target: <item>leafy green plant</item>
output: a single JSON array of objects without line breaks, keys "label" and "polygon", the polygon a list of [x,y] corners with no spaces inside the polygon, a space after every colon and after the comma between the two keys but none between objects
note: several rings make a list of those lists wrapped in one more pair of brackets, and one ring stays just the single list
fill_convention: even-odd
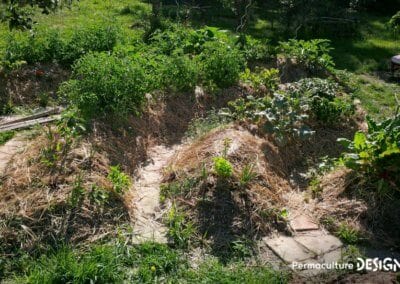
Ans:
[{"label": "leafy green plant", "polygon": [[0,145],[2,145],[6,143],[6,142],[10,140],[15,136],[15,132],[13,131],[7,131],[3,132],[0,132]]},{"label": "leafy green plant", "polygon": [[203,79],[208,84],[214,85],[220,88],[223,88],[231,86],[239,80],[240,74],[244,67],[244,59],[239,50],[222,42],[215,41],[213,42],[207,42],[204,46],[204,51],[200,54],[198,59],[202,67]]},{"label": "leafy green plant", "polygon": [[270,44],[268,40],[262,40],[256,39],[248,35],[244,36],[243,35],[243,39],[239,39],[238,43],[239,47],[242,51],[246,60],[249,61],[256,61],[265,60],[269,58],[273,55],[273,52]]},{"label": "leafy green plant", "polygon": [[129,113],[139,114],[142,106],[145,100],[145,94],[148,88],[148,83],[146,74],[144,68],[140,62],[126,58],[119,58],[115,56],[104,53],[91,53],[80,59],[74,66],[72,79],[62,85],[60,91],[69,102],[76,107],[84,117],[91,118],[95,116],[103,116],[107,114],[113,114],[121,117]]},{"label": "leafy green plant", "polygon": [[335,124],[339,123],[344,118],[348,117],[354,113],[355,109],[354,105],[346,97],[342,96],[341,97],[337,96],[339,85],[328,80],[316,78],[306,78],[294,83],[289,86],[289,92],[294,92],[303,97],[303,99],[308,101],[310,113],[316,120],[324,123]]},{"label": "leafy green plant", "polygon": [[186,248],[188,247],[193,236],[195,232],[195,228],[191,222],[187,220],[183,212],[181,212],[175,205],[169,210],[167,218],[168,232],[168,236],[173,240],[175,245],[180,248]]},{"label": "leafy green plant", "polygon": [[82,176],[78,175],[75,180],[71,192],[69,199],[69,202],[72,207],[76,207],[82,202],[85,197],[86,190],[82,184]]},{"label": "leafy green plant", "polygon": [[220,114],[226,116],[231,117],[237,120],[242,120],[249,119],[257,123],[258,123],[260,119],[260,115],[257,115],[259,111],[267,108],[270,104],[271,99],[268,97],[256,98],[253,96],[248,96],[245,98],[240,98],[234,101],[229,102],[228,105],[229,108],[222,109]]},{"label": "leafy green plant", "polygon": [[167,55],[171,55],[174,51],[178,49],[182,49],[185,54],[200,54],[204,49],[204,45],[208,42],[212,42],[217,40],[219,32],[217,28],[206,28],[195,30],[191,30],[179,25],[169,25],[169,27],[162,31],[156,31],[152,36],[150,40],[150,45],[157,50],[157,53],[162,53]]},{"label": "leafy green plant", "polygon": [[213,159],[214,163],[214,170],[217,176],[223,178],[228,178],[232,176],[233,174],[233,168],[230,162],[225,159],[226,158],[220,157],[216,157]]},{"label": "leafy green plant", "polygon": [[264,110],[259,110],[258,115],[264,119],[264,127],[267,132],[273,134],[277,142],[282,145],[287,144],[296,139],[307,139],[315,133],[307,124],[309,118],[308,111],[309,108],[308,101],[303,99],[299,94],[292,92],[287,93],[275,93],[269,106]]},{"label": "leafy green plant", "polygon": [[189,91],[194,89],[199,80],[199,69],[195,61],[188,56],[182,53],[182,51],[177,50],[172,56],[166,57],[160,62],[158,66],[160,74],[159,75],[162,79],[162,88],[172,89],[174,91]]},{"label": "leafy green plant", "polygon": [[311,192],[313,196],[313,198],[315,198],[319,196],[323,190],[322,186],[321,188],[321,183],[319,178],[316,176],[314,176],[309,182],[308,188]]},{"label": "leafy green plant", "polygon": [[117,42],[118,30],[113,26],[102,22],[92,25],[85,25],[85,27],[79,27],[74,30],[70,38],[62,36],[61,30],[53,29],[46,29],[38,30],[33,33],[21,32],[13,32],[8,39],[5,54],[2,61],[10,66],[15,63],[20,61],[24,61],[30,64],[41,62],[43,63],[57,61],[67,66],[69,66],[76,60],[91,51],[111,51]]},{"label": "leafy green plant", "polygon": [[103,205],[107,203],[110,197],[110,191],[102,187],[96,185],[92,185],[91,190],[88,192],[88,196],[91,201],[98,205]]},{"label": "leafy green plant", "polygon": [[273,68],[271,69],[259,68],[254,71],[256,72],[252,72],[247,67],[244,72],[240,74],[240,78],[244,83],[248,84],[258,92],[265,93],[265,92],[261,91],[261,87],[265,88],[267,93],[270,93],[276,90],[280,81],[279,80],[279,70]]},{"label": "leafy green plant", "polygon": [[314,74],[316,74],[321,71],[330,70],[334,67],[334,63],[331,56],[329,54],[332,49],[330,46],[330,41],[326,39],[315,39],[308,41],[291,39],[286,42],[281,42],[278,48],[281,53],[287,58],[294,58],[298,63],[303,65]]},{"label": "leafy green plant", "polygon": [[380,123],[377,123],[367,116],[368,130],[368,134],[360,131],[355,134],[353,141],[344,138],[337,140],[343,144],[347,151],[342,157],[343,161],[346,166],[359,172],[368,179],[377,182],[378,190],[384,190],[390,188],[397,188],[400,184],[400,113],[397,111],[395,116]]},{"label": "leafy green plant", "polygon": [[244,259],[252,256],[253,252],[253,250],[252,249],[254,244],[248,239],[244,237],[237,240],[236,240],[231,243],[231,248],[233,252],[233,256],[238,259]]},{"label": "leafy green plant", "polygon": [[396,36],[400,30],[400,11],[398,11],[395,15],[394,14],[390,20],[389,20],[388,24],[390,28]]},{"label": "leafy green plant", "polygon": [[119,166],[111,166],[110,169],[107,179],[112,183],[113,189],[117,194],[122,194],[127,191],[130,187],[131,185],[131,181],[130,177],[121,171]]}]

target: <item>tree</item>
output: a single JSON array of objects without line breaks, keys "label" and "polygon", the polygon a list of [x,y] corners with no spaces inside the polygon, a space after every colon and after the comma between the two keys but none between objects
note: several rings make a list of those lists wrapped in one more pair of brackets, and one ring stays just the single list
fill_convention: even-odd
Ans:
[{"label": "tree", "polygon": [[2,5],[6,8],[0,16],[2,21],[8,22],[10,29],[19,28],[30,29],[32,28],[33,20],[31,16],[24,8],[27,6],[33,7],[37,7],[41,9],[43,13],[47,14],[61,7],[71,4],[73,0],[2,0]]}]

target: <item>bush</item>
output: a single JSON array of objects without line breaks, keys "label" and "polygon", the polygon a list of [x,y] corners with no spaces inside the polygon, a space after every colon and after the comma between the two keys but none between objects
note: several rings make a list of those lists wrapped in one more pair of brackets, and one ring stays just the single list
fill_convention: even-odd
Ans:
[{"label": "bush", "polygon": [[328,54],[332,49],[330,46],[330,41],[326,39],[315,39],[308,41],[291,39],[287,42],[281,42],[278,48],[281,53],[287,58],[292,58],[296,59],[297,63],[302,65],[307,68],[310,72],[314,74],[318,74],[319,72],[332,69],[334,67],[334,63],[332,57]]},{"label": "bush", "polygon": [[185,54],[200,54],[204,49],[204,45],[208,42],[217,41],[219,33],[217,29],[213,28],[207,28],[195,30],[189,30],[181,26],[175,26],[171,25],[167,30],[163,31],[159,31],[153,34],[150,41],[150,45],[157,50],[157,52],[162,54],[171,55],[174,51],[178,49],[182,49]]},{"label": "bush", "polygon": [[81,27],[73,31],[71,38],[63,38],[61,32],[56,29],[39,30],[31,34],[19,32],[14,32],[8,39],[5,54],[3,58],[3,64],[11,65],[19,61],[24,61],[30,64],[41,62],[42,63],[57,61],[65,65],[69,66],[76,60],[90,51],[111,51],[116,44],[118,32],[116,28],[103,23],[99,23],[88,27]]},{"label": "bush", "polygon": [[389,20],[388,24],[390,28],[393,32],[395,36],[397,35],[400,30],[400,11],[399,11]]},{"label": "bush", "polygon": [[216,157],[212,160],[214,160],[214,169],[217,176],[223,178],[228,178],[232,176],[233,172],[233,168],[230,162],[225,159],[226,158],[220,157]]},{"label": "bush", "polygon": [[145,100],[145,94],[148,88],[148,83],[144,68],[140,62],[134,59],[120,58],[104,53],[90,53],[79,60],[73,67],[72,79],[63,84],[60,89],[60,93],[65,96],[70,103],[76,106],[84,117],[91,117],[112,114],[122,116],[130,113],[139,114],[142,106]]},{"label": "bush", "polygon": [[71,38],[65,46],[63,53],[59,55],[57,59],[62,63],[66,65],[70,65],[76,60],[91,51],[95,51],[99,52],[104,51],[111,51],[116,44],[117,40],[118,31],[115,27],[102,23],[97,25],[87,26],[75,30]]},{"label": "bush", "polygon": [[278,70],[273,68],[271,69],[260,68],[256,69],[256,72],[251,72],[250,69],[246,68],[245,72],[241,73],[240,77],[242,81],[248,84],[257,91],[260,91],[260,88],[265,87],[267,92],[272,92],[276,90],[278,86],[279,82],[279,72]]},{"label": "bush", "polygon": [[346,147],[347,152],[343,156],[343,161],[346,166],[359,172],[368,179],[378,183],[378,189],[382,190],[389,188],[397,189],[400,185],[400,115],[397,111],[395,117],[386,120],[381,123],[377,123],[367,116],[368,128],[368,134],[360,131],[355,134],[353,141],[343,138],[338,140]]},{"label": "bush", "polygon": [[250,36],[244,36],[244,39],[243,37],[239,38],[239,46],[243,53],[246,60],[249,61],[256,61],[265,60],[271,57],[272,57],[273,53],[270,45],[269,44],[268,40],[263,41],[253,38]]},{"label": "bush", "polygon": [[202,66],[203,79],[210,85],[215,85],[220,88],[228,87],[233,85],[238,81],[240,74],[244,67],[244,59],[241,53],[236,49],[224,43],[215,41],[217,42],[209,42],[204,45],[204,50],[198,58]]},{"label": "bush", "polygon": [[274,134],[274,137],[280,145],[285,145],[299,138],[302,139],[306,139],[315,133],[307,124],[309,118],[308,111],[309,108],[308,101],[296,93],[289,92],[287,93],[275,93],[273,98],[265,110],[262,110],[259,114],[264,120],[264,129],[269,133]]},{"label": "bush", "polygon": [[40,31],[33,34],[29,34],[20,32],[15,32],[8,37],[3,63],[10,65],[19,61],[24,61],[29,64],[33,64],[39,62],[50,62],[61,55],[65,44],[61,39],[58,31],[54,29],[50,29],[48,30]]},{"label": "bush", "polygon": [[188,91],[193,90],[197,83],[199,79],[199,74],[198,67],[195,62],[186,55],[180,52],[175,52],[172,56],[164,58],[159,64],[158,77],[162,79],[162,88],[171,89],[174,91]]},{"label": "bush", "polygon": [[318,121],[331,124],[337,124],[345,117],[352,115],[354,112],[354,105],[344,97],[337,97],[337,93],[340,86],[327,80],[316,78],[306,78],[308,79],[303,79],[291,85],[290,91],[297,92],[301,95],[307,97],[310,101],[310,107],[311,113],[315,118]]}]

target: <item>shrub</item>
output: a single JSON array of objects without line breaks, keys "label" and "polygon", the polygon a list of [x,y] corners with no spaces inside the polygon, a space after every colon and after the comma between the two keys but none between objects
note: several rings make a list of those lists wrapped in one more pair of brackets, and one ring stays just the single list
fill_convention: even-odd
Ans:
[{"label": "shrub", "polygon": [[104,53],[90,53],[79,60],[73,67],[72,79],[63,84],[60,89],[60,92],[71,104],[76,106],[84,117],[88,117],[101,116],[107,114],[113,114],[121,117],[129,113],[139,114],[142,106],[145,100],[145,94],[148,87],[148,83],[144,68],[138,61],[125,58],[120,58]]},{"label": "shrub", "polygon": [[276,90],[278,86],[279,82],[279,70],[272,68],[273,69],[258,68],[255,72],[251,72],[250,69],[246,68],[246,70],[242,73],[241,73],[240,77],[242,81],[248,84],[255,89],[259,91],[261,87],[267,88],[267,92],[272,92]]},{"label": "shrub", "polygon": [[269,133],[273,134],[277,142],[282,145],[285,145],[299,138],[302,139],[306,139],[315,133],[308,125],[307,122],[309,118],[308,112],[309,108],[308,101],[295,92],[290,92],[286,93],[275,93],[272,100],[265,110],[260,110],[259,115],[264,119],[264,129]]},{"label": "shrub", "polygon": [[244,66],[244,58],[238,50],[224,43],[215,41],[217,42],[207,42],[204,46],[204,51],[199,55],[200,64],[202,64],[203,78],[208,84],[215,85],[220,88],[229,87],[236,83]]},{"label": "shrub", "polygon": [[380,123],[377,123],[367,116],[368,128],[368,134],[360,131],[355,134],[353,141],[343,138],[338,140],[346,147],[347,152],[343,156],[343,161],[346,166],[363,174],[366,178],[378,183],[378,190],[384,190],[390,188],[397,189],[400,185],[400,114],[397,112],[395,116]]},{"label": "shrub", "polygon": [[400,30],[400,11],[399,11],[389,20],[388,24],[390,28],[396,36]]},{"label": "shrub", "polygon": [[334,63],[332,57],[328,54],[332,49],[330,46],[330,41],[326,39],[315,39],[308,41],[291,39],[287,42],[280,42],[279,49],[286,58],[292,58],[296,59],[297,63],[305,66],[311,73],[316,74],[319,72],[332,69],[334,67]]},{"label": "shrub", "polygon": [[195,62],[186,55],[179,52],[175,52],[172,56],[164,58],[159,64],[159,77],[162,78],[162,88],[171,89],[175,91],[189,91],[194,89],[197,83],[199,78],[199,74],[198,67]]},{"label": "shrub", "polygon": [[66,65],[70,65],[76,60],[91,51],[95,51],[99,52],[104,51],[111,51],[116,44],[117,40],[118,31],[116,27],[108,25],[104,23],[94,25],[82,27],[74,31],[71,38],[65,46],[62,53],[56,58],[61,62]]},{"label": "shrub", "polygon": [[263,41],[259,40],[247,35],[248,36],[244,36],[244,38],[240,38],[238,43],[240,48],[242,51],[246,60],[249,61],[256,61],[265,60],[271,57],[272,55],[272,51],[270,46],[268,40]]},{"label": "shrub", "polygon": [[63,37],[59,29],[52,29],[38,30],[31,34],[19,32],[15,32],[8,38],[4,57],[3,58],[3,64],[11,66],[15,63],[23,60],[29,64],[57,61],[65,65],[69,66],[76,60],[91,51],[111,51],[116,44],[117,40],[118,30],[114,27],[103,23],[99,23],[91,26],[80,27],[73,31],[71,38]]},{"label": "shrub", "polygon": [[13,32],[8,38],[4,58],[3,56],[3,61],[10,65],[19,61],[24,61],[30,64],[41,62],[51,62],[61,54],[65,43],[61,40],[59,32],[53,29],[40,31],[33,34],[29,34],[20,32]]},{"label": "shrub", "polygon": [[131,181],[130,177],[121,171],[119,166],[110,166],[110,171],[107,178],[112,183],[113,187],[113,189],[116,193],[121,194],[128,190],[131,185]]},{"label": "shrub", "polygon": [[207,28],[195,30],[195,31],[187,29],[181,26],[175,26],[171,25],[167,30],[162,31],[158,31],[154,33],[150,41],[151,46],[155,48],[158,52],[163,54],[170,55],[177,49],[181,49],[187,54],[200,54],[204,49],[204,45],[208,42],[216,41],[218,34],[218,30],[214,28]]},{"label": "shrub", "polygon": [[214,169],[217,176],[223,178],[228,178],[232,176],[233,172],[233,168],[230,162],[225,159],[226,158],[220,157],[216,157],[213,159],[214,163]]},{"label": "shrub", "polygon": [[311,113],[316,119],[318,121],[331,124],[336,124],[342,120],[342,118],[352,115],[354,112],[354,105],[344,97],[337,97],[337,93],[340,86],[327,80],[316,78],[305,78],[291,85],[289,89],[292,92],[299,92],[303,96],[307,97],[310,101],[310,107]]}]

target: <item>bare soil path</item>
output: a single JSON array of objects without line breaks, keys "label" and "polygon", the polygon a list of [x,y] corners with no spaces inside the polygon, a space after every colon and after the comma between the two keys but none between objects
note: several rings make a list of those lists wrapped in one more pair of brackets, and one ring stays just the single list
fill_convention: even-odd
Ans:
[{"label": "bare soil path", "polygon": [[5,173],[10,162],[14,156],[14,155],[23,150],[23,149],[26,144],[26,140],[27,138],[23,135],[18,133],[15,137],[5,143],[4,145],[0,146],[0,177],[4,176]]},{"label": "bare soil path", "polygon": [[146,165],[140,169],[137,180],[135,181],[133,190],[134,198],[134,216],[135,220],[133,230],[133,243],[139,243],[147,241],[152,241],[160,243],[168,243],[167,233],[168,229],[162,222],[163,214],[168,211],[168,206],[162,209],[160,205],[160,186],[162,182],[163,175],[163,171],[173,157],[180,145],[169,147],[162,145],[157,145],[150,149],[149,154],[149,158]]}]

